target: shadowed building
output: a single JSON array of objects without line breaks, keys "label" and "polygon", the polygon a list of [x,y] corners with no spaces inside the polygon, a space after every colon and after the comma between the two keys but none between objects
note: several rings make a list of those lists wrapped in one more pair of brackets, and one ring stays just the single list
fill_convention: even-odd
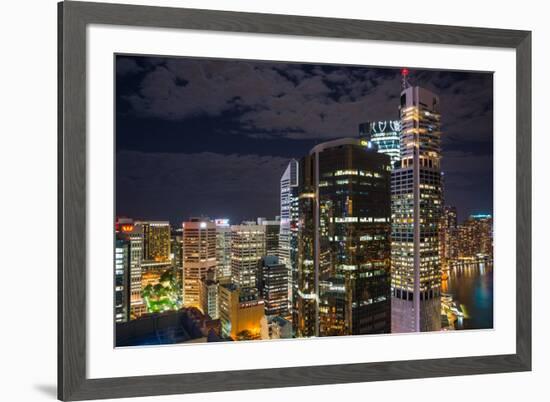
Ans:
[{"label": "shadowed building", "polygon": [[298,287],[295,300],[298,320],[296,328],[298,334],[324,336],[381,333],[390,332],[390,183],[391,162],[388,156],[378,152],[365,141],[354,138],[344,138],[317,145],[301,162],[302,177],[299,194],[298,265],[297,269]]}]

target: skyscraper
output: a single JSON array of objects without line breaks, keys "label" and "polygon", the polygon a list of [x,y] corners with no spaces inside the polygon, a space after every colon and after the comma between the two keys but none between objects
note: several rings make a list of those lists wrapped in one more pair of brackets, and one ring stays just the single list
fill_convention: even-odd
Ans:
[{"label": "skyscraper", "polygon": [[143,249],[143,230],[142,226],[134,223],[132,219],[126,218],[117,218],[116,225],[116,239],[121,241],[119,245],[124,244],[123,248],[127,248],[126,254],[127,262],[129,269],[129,318],[134,319],[146,312],[146,307],[142,298],[142,271]]},{"label": "skyscraper", "polygon": [[210,269],[216,270],[216,228],[215,223],[206,218],[191,218],[190,221],[182,223],[183,231],[183,253],[184,275],[184,305],[187,307],[196,307],[202,310],[202,306],[200,302],[200,280],[206,273]]},{"label": "skyscraper", "polygon": [[261,217],[257,219],[257,224],[265,226],[265,255],[277,256],[279,251],[279,243],[280,221],[280,217],[276,217],[275,220],[269,220]]},{"label": "skyscraper", "polygon": [[287,166],[280,180],[280,217],[279,248],[278,252],[279,262],[287,266],[289,283],[288,290],[289,309],[292,310],[292,303],[296,277],[297,252],[298,214],[298,188],[299,164],[297,160],[292,159]]},{"label": "skyscraper", "polygon": [[443,197],[442,193],[440,163],[441,157],[441,142],[439,98],[424,88],[408,86],[404,75],[404,88],[400,96],[401,136],[401,164],[392,173],[392,332],[411,332],[440,330],[441,326],[440,314],[441,310],[440,294],[441,280],[441,268],[439,258],[438,226],[441,213]]},{"label": "skyscraper", "polygon": [[216,229],[216,256],[217,262],[216,279],[223,282],[227,282],[231,280],[231,228],[228,219],[215,219]]},{"label": "skyscraper", "polygon": [[299,196],[298,264],[297,271],[298,285],[296,301],[298,312],[297,332],[302,336],[311,332],[312,306],[316,309],[313,334],[321,336],[384,333],[390,332],[390,182],[391,162],[388,156],[377,152],[363,141],[356,138],[344,138],[317,145],[302,161],[303,178],[301,182]]},{"label": "skyscraper", "polygon": [[448,268],[451,262],[458,257],[457,230],[458,232],[457,221],[457,211],[455,207],[451,206],[444,206],[439,223],[439,248],[440,260],[442,268]]},{"label": "skyscraper", "polygon": [[267,317],[275,316],[288,317],[288,283],[288,271],[285,265],[279,262],[276,256],[269,255],[264,257],[260,260],[258,274],[258,285],[259,297],[264,300],[265,309],[265,313]]},{"label": "skyscraper", "polygon": [[400,161],[400,142],[401,124],[399,120],[384,120],[382,121],[378,121],[362,123],[359,126],[359,136],[364,139],[371,142],[376,145],[378,152],[383,153],[390,156],[392,165],[394,165]]},{"label": "skyscraper", "polygon": [[257,282],[258,264],[260,260],[265,254],[265,226],[252,223],[248,224],[235,225],[231,226],[231,262],[232,282],[238,285],[241,289],[250,288],[257,290]]}]

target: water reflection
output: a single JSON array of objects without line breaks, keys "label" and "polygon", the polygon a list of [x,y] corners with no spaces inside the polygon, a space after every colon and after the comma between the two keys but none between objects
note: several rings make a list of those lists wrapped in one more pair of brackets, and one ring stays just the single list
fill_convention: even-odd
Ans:
[{"label": "water reflection", "polygon": [[492,264],[483,262],[478,263],[468,262],[455,266],[448,271],[447,276],[442,282],[442,291],[452,296],[457,306],[459,306],[464,313],[464,318],[460,318],[456,324],[456,329],[484,329],[493,328],[493,268]]}]

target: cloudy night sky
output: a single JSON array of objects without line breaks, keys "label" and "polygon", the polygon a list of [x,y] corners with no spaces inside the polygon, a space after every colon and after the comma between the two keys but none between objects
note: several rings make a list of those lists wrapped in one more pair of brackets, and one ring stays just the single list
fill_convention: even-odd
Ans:
[{"label": "cloudy night sky", "polygon": [[[279,180],[290,158],[301,158],[316,144],[331,139],[358,135],[358,124],[365,121],[397,119],[400,88],[400,69],[311,64],[137,56],[116,56],[116,215],[145,219],[169,220],[176,225],[192,216],[208,216],[212,218],[229,218],[234,223],[260,216],[271,218],[279,214]],[[446,204],[457,206],[460,220],[473,213],[492,213],[493,197],[493,74],[416,70],[410,67],[410,81],[439,95],[441,104],[443,161]]]}]

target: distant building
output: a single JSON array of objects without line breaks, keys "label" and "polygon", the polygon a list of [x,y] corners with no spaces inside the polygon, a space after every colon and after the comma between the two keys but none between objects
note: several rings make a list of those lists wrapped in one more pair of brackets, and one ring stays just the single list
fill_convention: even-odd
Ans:
[{"label": "distant building", "polygon": [[458,257],[462,259],[469,259],[488,258],[492,260],[493,256],[493,220],[491,215],[485,214],[472,215],[458,227]]},{"label": "distant building", "polygon": [[265,255],[277,256],[279,252],[279,244],[280,220],[277,216],[275,220],[268,220],[264,218],[257,218],[257,224],[265,226]]},{"label": "distant building", "polygon": [[438,229],[442,210],[443,198],[441,178],[441,131],[439,98],[431,92],[423,88],[405,85],[400,97],[401,135],[401,163],[392,173],[392,332],[438,331],[441,327],[441,266],[439,258],[439,236]]},{"label": "distant building", "polygon": [[143,234],[143,261],[167,262],[170,261],[171,253],[170,245],[171,241],[171,229],[168,221],[140,221],[135,223],[137,226],[141,226]]},{"label": "distant building", "polygon": [[201,310],[204,314],[208,314],[212,319],[219,319],[219,288],[219,283],[216,279],[215,270],[209,269],[201,280],[200,297]]},{"label": "distant building", "polygon": [[231,227],[228,219],[215,219],[216,229],[216,256],[217,262],[216,279],[222,282],[229,282],[231,279]]},{"label": "distant building", "polygon": [[241,288],[250,288],[257,289],[257,282],[258,264],[260,260],[265,254],[265,226],[252,223],[231,226],[231,264],[232,282],[236,284]]},{"label": "distant building", "polygon": [[458,242],[457,211],[455,207],[449,206],[444,206],[439,223],[439,256],[442,268],[448,268],[451,262],[458,257]]},{"label": "distant building", "polygon": [[134,223],[132,219],[126,218],[117,218],[115,226],[116,238],[119,242],[118,245],[127,250],[123,253],[127,259],[126,263],[129,268],[129,319],[133,319],[138,317],[146,312],[146,307],[142,298],[142,271],[143,249],[143,227]]},{"label": "distant building", "polygon": [[183,254],[184,276],[184,287],[183,294],[184,306],[202,309],[200,298],[201,278],[206,275],[207,271],[211,269],[215,270],[217,265],[216,256],[216,228],[215,223],[206,218],[193,218],[182,224],[183,232]]},{"label": "distant building", "polygon": [[359,125],[359,136],[364,139],[371,142],[375,145],[379,152],[390,156],[392,166],[400,162],[400,144],[401,122],[398,120],[385,120],[381,121],[367,122]]},{"label": "distant building", "polygon": [[289,303],[288,298],[288,271],[286,266],[278,261],[278,257],[269,255],[262,258],[259,263],[258,282],[259,297],[264,300],[265,312],[267,317],[275,316],[288,317],[289,313],[288,307]]},{"label": "distant building", "polygon": [[115,322],[127,322],[130,318],[130,261],[129,257],[130,251],[130,243],[127,239],[121,238],[117,235],[115,242],[115,307]]},{"label": "distant building", "polygon": [[297,247],[298,223],[298,190],[299,164],[297,160],[292,159],[287,166],[280,180],[280,217],[279,248],[278,253],[279,261],[287,267],[289,284],[288,289],[289,311],[292,311],[292,304],[294,289],[296,281]]},{"label": "distant building", "polygon": [[235,284],[220,284],[219,289],[219,311],[222,336],[231,338],[236,340],[268,339],[267,323],[264,311],[264,302],[258,299],[257,293],[247,289],[242,290]]}]

